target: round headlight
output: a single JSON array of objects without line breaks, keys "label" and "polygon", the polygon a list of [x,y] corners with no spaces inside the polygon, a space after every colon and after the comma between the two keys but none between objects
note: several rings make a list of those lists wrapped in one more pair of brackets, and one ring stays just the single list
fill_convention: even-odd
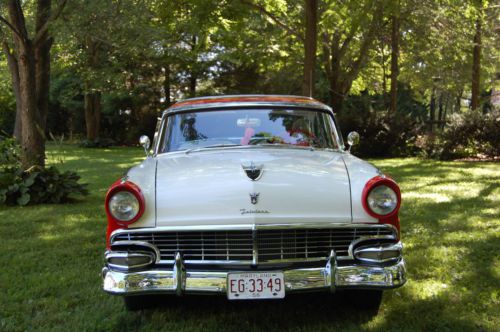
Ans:
[{"label": "round headlight", "polygon": [[130,221],[136,217],[139,212],[140,208],[140,204],[138,200],[134,194],[130,192],[126,191],[118,191],[113,195],[109,201],[108,206],[110,212],[114,218],[120,221],[126,222]]},{"label": "round headlight", "polygon": [[367,197],[367,202],[370,209],[375,213],[379,215],[387,215],[394,211],[398,205],[398,199],[397,195],[395,191],[389,187],[384,185],[380,185],[371,189]]}]

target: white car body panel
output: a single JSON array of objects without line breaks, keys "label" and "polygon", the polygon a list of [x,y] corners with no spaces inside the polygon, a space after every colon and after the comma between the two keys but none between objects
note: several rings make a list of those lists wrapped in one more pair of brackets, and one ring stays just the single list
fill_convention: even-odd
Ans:
[{"label": "white car body panel", "polygon": [[369,215],[363,207],[362,200],[362,193],[367,181],[374,177],[382,174],[378,169],[369,163],[358,158],[348,153],[344,153],[343,156],[344,161],[349,174],[351,189],[352,211],[352,219],[353,223],[378,223],[379,220]]},{"label": "white car body panel", "polygon": [[[349,181],[341,153],[300,149],[273,148],[237,149],[208,149],[188,153],[180,152],[158,155],[157,176],[157,217],[156,226],[184,226],[253,224],[304,223],[351,223],[351,209]],[[249,179],[241,166],[252,163],[264,166],[261,178],[256,181]],[[257,204],[251,204],[250,193],[259,193]]]},{"label": "white car body panel", "polygon": [[129,228],[153,227],[155,226],[156,212],[156,201],[155,197],[156,193],[155,183],[156,165],[157,162],[155,158],[148,157],[140,164],[131,168],[126,174],[127,180],[132,182],[139,186],[144,197],[145,201],[145,209],[144,213],[138,221],[130,225]]}]

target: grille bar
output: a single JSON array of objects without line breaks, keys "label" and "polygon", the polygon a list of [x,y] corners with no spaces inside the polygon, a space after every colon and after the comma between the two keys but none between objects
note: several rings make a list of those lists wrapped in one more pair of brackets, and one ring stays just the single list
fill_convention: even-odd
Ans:
[{"label": "grille bar", "polygon": [[351,242],[363,237],[384,236],[395,236],[393,228],[382,225],[374,225],[369,227],[344,227],[330,228],[284,229],[209,231],[133,231],[122,231],[112,237],[111,242],[122,241],[141,241],[151,243],[159,249],[161,257],[160,262],[172,262],[176,252],[181,252],[185,260],[206,262],[215,261],[225,261],[232,262],[236,261],[260,263],[283,261],[302,261],[314,259],[325,259],[333,248],[339,257],[348,256],[348,249]]}]

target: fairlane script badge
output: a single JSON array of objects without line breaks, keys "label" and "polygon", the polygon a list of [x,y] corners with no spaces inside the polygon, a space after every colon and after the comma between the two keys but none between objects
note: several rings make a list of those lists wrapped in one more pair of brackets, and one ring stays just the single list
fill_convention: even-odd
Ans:
[{"label": "fairlane script badge", "polygon": [[271,213],[267,210],[263,210],[255,209],[254,210],[240,209],[240,211],[241,215],[250,214],[266,214]]},{"label": "fairlane script badge", "polygon": [[259,180],[262,175],[263,171],[263,165],[256,165],[252,162],[251,161],[250,165],[242,165],[242,167],[248,177],[253,181]]}]

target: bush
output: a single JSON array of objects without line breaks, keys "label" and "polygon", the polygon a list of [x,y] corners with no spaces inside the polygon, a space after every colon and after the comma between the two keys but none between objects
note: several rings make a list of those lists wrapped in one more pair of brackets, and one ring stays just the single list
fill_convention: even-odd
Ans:
[{"label": "bush", "polygon": [[0,136],[0,168],[14,165],[19,163],[19,148],[14,138],[7,138]]},{"label": "bush", "polygon": [[378,157],[414,155],[417,151],[415,144],[417,136],[417,122],[407,114],[371,111],[361,116],[353,112],[339,116],[339,120],[343,133],[347,135],[350,131],[357,130],[361,137],[361,142],[359,146],[353,147],[353,152],[364,157]]},{"label": "bush", "polygon": [[86,139],[82,140],[79,144],[80,147],[89,148],[108,148],[111,146],[116,144],[117,143],[113,140],[108,138],[101,138],[94,140],[94,141]]},{"label": "bush", "polygon": [[478,111],[472,111],[462,114],[454,114],[450,117],[450,121],[449,125],[441,135],[442,145],[442,150],[440,154],[441,159],[451,159],[465,157],[493,157],[500,156],[500,112],[499,110],[484,114]]},{"label": "bush", "polygon": [[14,140],[9,138],[7,139],[0,137],[0,205],[20,205],[50,203],[62,203],[70,201],[76,195],[88,195],[87,185],[78,183],[79,177],[76,173],[71,171],[61,172],[55,167],[41,169],[34,167],[25,171],[21,168],[18,155],[18,148]]},{"label": "bush", "polygon": [[500,118],[500,111],[495,111],[486,114],[476,111],[471,111],[461,114],[452,114],[449,119],[449,124],[444,131],[438,134],[419,136],[416,144],[424,157],[447,160],[454,159],[472,157],[480,157],[485,158],[492,157],[496,157],[500,155]]}]

